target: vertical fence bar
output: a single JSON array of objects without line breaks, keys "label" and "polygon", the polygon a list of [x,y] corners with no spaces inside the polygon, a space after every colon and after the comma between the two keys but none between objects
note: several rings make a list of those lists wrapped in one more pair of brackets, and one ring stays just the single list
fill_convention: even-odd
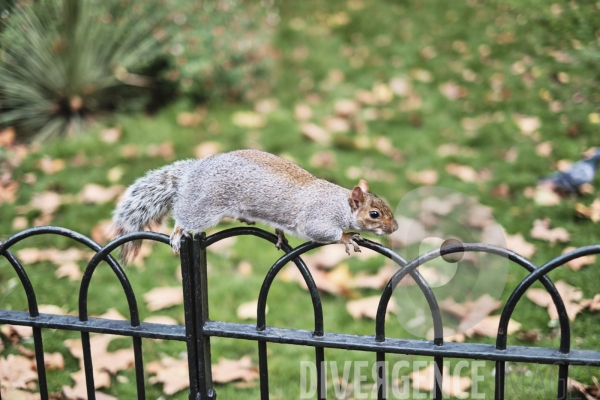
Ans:
[{"label": "vertical fence bar", "polygon": [[193,268],[192,275],[194,285],[192,286],[195,303],[195,318],[196,346],[198,353],[198,366],[200,395],[201,400],[211,400],[216,398],[216,393],[213,388],[211,365],[211,356],[210,337],[203,334],[204,324],[209,320],[208,293],[208,282],[206,248],[205,242],[206,236],[204,232],[193,237]]},{"label": "vertical fence bar", "polygon": [[495,365],[495,391],[494,400],[504,400],[505,393],[505,370],[506,366],[505,361],[497,361]]},{"label": "vertical fence bar", "polygon": [[315,352],[317,375],[317,396],[318,400],[325,400],[327,395],[326,382],[326,375],[325,377],[326,369],[324,363],[324,347],[315,347]]},{"label": "vertical fence bar", "polygon": [[557,387],[557,400],[567,400],[567,388],[568,372],[569,364],[559,364],[558,389]]},{"label": "vertical fence bar", "polygon": [[33,327],[33,335],[35,352],[37,372],[38,374],[38,385],[40,393],[40,400],[48,400],[49,396],[47,384],[45,362],[44,358],[43,341],[42,337],[41,328],[37,328]]},{"label": "vertical fence bar", "polygon": [[88,396],[88,400],[95,400],[95,388],[93,370],[93,363],[91,353],[90,336],[89,332],[81,332],[84,368],[86,380],[86,387]]},{"label": "vertical fence bar", "polygon": [[264,341],[258,341],[259,364],[259,368],[260,390],[261,400],[268,400],[269,398],[268,370],[267,357],[267,343]]},{"label": "vertical fence bar", "polygon": [[146,400],[145,388],[145,384],[144,367],[142,349],[142,337],[133,337],[134,357],[135,368],[136,376],[137,394],[138,400]]},{"label": "vertical fence bar", "polygon": [[376,352],[377,372],[377,383],[378,391],[377,395],[379,400],[383,400],[387,399],[386,375],[385,362],[385,352]]},{"label": "vertical fence bar", "polygon": [[435,356],[434,359],[435,366],[434,373],[434,387],[435,391],[434,400],[443,400],[442,394],[443,376],[443,357]]}]

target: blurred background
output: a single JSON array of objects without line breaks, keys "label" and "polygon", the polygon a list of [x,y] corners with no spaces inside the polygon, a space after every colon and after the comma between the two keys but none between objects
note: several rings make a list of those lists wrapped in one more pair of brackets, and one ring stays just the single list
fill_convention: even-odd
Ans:
[{"label": "blurred background", "polygon": [[[32,226],[55,225],[75,230],[105,244],[109,239],[105,232],[116,202],[126,186],[149,170],[177,160],[241,148],[259,148],[287,157],[319,176],[349,188],[362,178],[395,208],[407,191],[432,184],[463,192],[487,207],[506,234],[507,246],[540,265],[570,248],[599,243],[597,179],[570,193],[557,193],[537,181],[592,155],[600,139],[600,3],[594,1],[508,0],[346,0],[287,2],[278,1],[88,0],[0,0],[0,240]],[[391,266],[380,257],[338,258],[319,252],[311,262],[328,289],[323,292],[326,331],[372,335],[375,323],[365,315],[351,311],[347,303],[378,295],[390,276]],[[252,323],[235,312],[242,303],[255,301],[265,273],[279,255],[272,246],[241,237],[210,253],[211,318]],[[35,237],[13,248],[25,265],[42,304],[57,306],[66,314],[76,311],[78,281],[89,255],[63,237]],[[573,348],[600,349],[598,315],[582,301],[597,295],[598,266],[594,257],[583,264],[558,268],[549,277],[567,283],[578,315],[573,317]],[[276,282],[269,298],[269,325],[311,329],[310,299],[291,271]],[[177,259],[166,246],[146,246],[136,266],[126,270],[139,298],[156,287],[181,285]],[[546,310],[525,297],[513,315],[520,328],[509,340],[509,344],[558,346],[556,324]],[[299,360],[313,358],[311,349],[272,345],[270,352],[272,398],[297,398],[299,391]],[[66,363],[49,377],[49,385],[58,398],[79,398],[64,387],[74,388],[78,361],[63,343],[77,334],[45,331],[46,351],[60,353]],[[127,308],[115,277],[100,268],[91,289],[90,312],[101,316],[111,307],[127,317]],[[26,299],[10,265],[0,258],[0,308],[26,310]],[[258,362],[254,344],[217,338],[212,356],[238,359],[246,355]],[[121,399],[132,397],[133,370],[125,369],[111,374],[108,385],[98,390]],[[32,347],[32,341],[5,328],[0,335],[0,360]],[[180,359],[181,344],[147,341],[145,360]],[[216,386],[220,397],[258,398],[258,385],[254,381]],[[158,310],[140,301],[142,317],[166,316],[181,324],[181,304]],[[327,350],[327,360],[371,360],[372,354]],[[149,398],[188,398],[184,391],[167,395],[161,382],[148,383]],[[511,264],[504,300],[527,273]],[[480,391],[493,394],[493,364],[488,363]],[[388,336],[413,337],[390,317]],[[592,379],[586,371],[573,368],[571,377],[591,385]],[[35,393],[35,379],[23,388],[8,387],[0,375],[3,389]],[[107,352],[130,347],[130,340],[112,340]],[[480,333],[462,340],[491,344],[495,340]],[[427,358],[390,356],[390,361]],[[378,278],[363,284],[365,276]]]}]

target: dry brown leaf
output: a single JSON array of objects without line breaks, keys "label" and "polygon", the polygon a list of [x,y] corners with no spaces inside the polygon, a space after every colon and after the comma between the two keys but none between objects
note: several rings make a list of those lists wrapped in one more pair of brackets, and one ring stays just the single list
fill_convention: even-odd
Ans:
[{"label": "dry brown leaf", "polygon": [[18,325],[4,324],[0,326],[0,332],[6,337],[14,343],[18,342],[21,339],[27,339],[33,337],[33,331],[31,327]]},{"label": "dry brown leaf", "polygon": [[588,400],[597,400],[600,396],[600,385],[595,377],[592,377],[593,381],[594,381],[594,385],[589,385],[587,386],[571,378],[567,378],[567,390],[571,392],[581,393]]},{"label": "dry brown leaf", "polygon": [[61,353],[56,352],[54,353],[44,353],[44,365],[45,365],[47,369],[52,369],[63,370],[65,366],[65,363],[64,358]]},{"label": "dry brown leaf", "polygon": [[210,251],[212,251],[216,253],[221,253],[229,249],[236,244],[238,238],[234,237],[230,237],[216,242],[208,247],[206,248]]},{"label": "dry brown leaf", "polygon": [[[69,375],[75,381],[73,387],[65,386],[62,387],[62,392],[65,397],[70,400],[74,400],[87,399],[87,388],[84,369],[83,369]],[[105,371],[101,371],[94,368],[93,372],[94,380],[94,388],[97,389],[103,387],[108,388],[110,385],[110,374]],[[99,400],[103,399],[110,400],[117,400],[116,398],[96,391],[96,399]]]},{"label": "dry brown leaf", "polygon": [[420,69],[415,68],[410,70],[410,74],[412,78],[421,82],[429,83],[433,80],[433,76],[432,73],[426,70]]},{"label": "dry brown leaf", "polygon": [[446,172],[457,177],[465,182],[476,182],[479,178],[477,171],[473,168],[469,166],[462,165],[456,164],[451,163],[451,164],[446,165]]},{"label": "dry brown leaf", "polygon": [[266,118],[262,115],[252,111],[239,111],[233,114],[232,119],[233,124],[243,128],[254,129],[261,128],[265,126],[267,122]]},{"label": "dry brown leaf", "polygon": [[321,144],[328,144],[331,139],[329,132],[317,125],[313,123],[306,123],[301,125],[300,130],[302,134],[311,140]]},{"label": "dry brown leaf", "polygon": [[103,204],[114,200],[124,192],[124,187],[121,185],[115,185],[108,187],[104,187],[100,185],[91,183],[85,185],[82,189],[78,195],[79,202],[86,203]]},{"label": "dry brown leaf", "polygon": [[440,308],[460,318],[461,321],[458,327],[458,332],[466,332],[468,331],[479,323],[493,311],[501,306],[501,302],[493,298],[489,294],[484,294],[475,301],[467,301],[463,303],[456,303],[453,298],[448,298],[441,302],[440,303]]},{"label": "dry brown leaf", "polygon": [[[349,287],[354,288],[365,288],[380,289],[384,287],[389,281],[392,277],[396,271],[391,265],[387,265],[380,268],[376,275],[368,275],[363,272],[359,272],[350,282]],[[404,279],[402,282],[406,281],[408,279]]]},{"label": "dry brown leaf", "polygon": [[156,288],[144,294],[143,297],[147,304],[148,310],[154,311],[178,305],[183,303],[183,292],[181,287],[159,287],[161,288]]},{"label": "dry brown leaf", "polygon": [[[452,397],[466,398],[468,394],[464,392],[471,386],[471,379],[468,377],[462,377],[458,375],[450,375],[447,368],[442,368],[442,392]],[[434,379],[436,368],[435,364],[430,363],[427,367],[421,370],[413,372],[409,375],[412,381],[412,386],[421,390],[431,392],[434,388]]]},{"label": "dry brown leaf", "polygon": [[26,357],[19,355],[10,354],[5,357],[0,357],[0,382],[7,385],[12,388],[19,389],[24,389],[28,388],[28,383],[37,380],[37,374],[34,370],[34,361]]},{"label": "dry brown leaf", "polygon": [[251,263],[247,260],[242,260],[238,265],[236,269],[238,274],[239,274],[246,277],[251,275],[253,271],[253,268]]},{"label": "dry brown leaf", "polygon": [[395,77],[390,80],[389,86],[392,92],[397,95],[401,97],[406,97],[412,90],[411,84],[409,79],[405,77]]},{"label": "dry brown leaf", "polygon": [[[237,309],[236,313],[239,319],[257,319],[257,309],[258,301],[254,300],[248,302],[242,303]],[[268,305],[265,310],[265,313],[268,313]]]},{"label": "dry brown leaf", "polygon": [[122,132],[120,127],[115,127],[111,128],[105,129],[100,132],[100,138],[103,142],[111,144],[115,143],[120,139]]},{"label": "dry brown leaf", "polygon": [[97,243],[103,245],[107,243],[112,236],[112,220],[101,220],[92,228],[91,233],[91,238]]},{"label": "dry brown leaf", "polygon": [[309,163],[312,167],[319,168],[333,168],[336,163],[336,158],[335,153],[327,150],[323,150],[316,153],[310,158]]},{"label": "dry brown leaf", "polygon": [[216,154],[222,151],[222,147],[221,143],[213,141],[207,141],[202,143],[195,147],[194,152],[194,156],[199,159],[207,157],[213,154]]},{"label": "dry brown leaf", "polygon": [[393,100],[393,92],[387,84],[383,83],[376,83],[373,87],[372,92],[376,100],[380,104],[387,104]]},{"label": "dry brown leaf", "polygon": [[255,105],[255,111],[261,114],[268,114],[274,112],[279,106],[279,100],[275,98],[268,98],[266,99],[262,99],[256,102]]},{"label": "dry brown leaf", "polygon": [[104,314],[96,316],[99,318],[109,319],[114,320],[119,320],[123,321],[127,320],[121,313],[114,308],[109,308]]},{"label": "dry brown leaf", "polygon": [[547,142],[542,142],[536,145],[535,150],[537,155],[541,156],[542,157],[547,157],[552,153],[553,149],[553,147],[552,142],[546,141]]},{"label": "dry brown leaf", "polygon": [[37,164],[38,168],[46,174],[49,175],[55,174],[55,173],[60,171],[65,168],[66,164],[64,160],[60,159],[53,159],[49,156],[45,156],[39,160]]},{"label": "dry brown leaf", "polygon": [[539,205],[544,206],[554,206],[560,204],[561,200],[560,196],[556,193],[550,185],[545,184],[541,184],[536,186],[534,194],[533,193],[534,202]]},{"label": "dry brown leaf", "polygon": [[26,400],[39,400],[40,398],[39,393],[34,393],[24,390],[17,389],[10,386],[4,387],[4,385],[0,387],[0,397],[3,399]]},{"label": "dry brown leaf", "polygon": [[[569,285],[562,280],[555,283],[556,288],[563,299],[564,305],[570,320],[573,321],[578,313],[590,304],[582,298],[583,296],[581,290]],[[558,320],[558,312],[549,293],[544,289],[533,288],[526,291],[526,295],[529,300],[542,307],[547,308],[551,320]]]},{"label": "dry brown leaf", "polygon": [[323,122],[324,127],[328,132],[335,133],[344,133],[350,131],[350,124],[347,119],[335,116],[331,116],[324,119]]},{"label": "dry brown leaf", "polygon": [[[312,276],[316,286],[320,291],[327,292],[336,295],[342,295],[347,296],[351,295],[350,289],[351,279],[347,265],[342,264],[337,268],[329,272],[316,268],[310,264],[306,264]],[[301,274],[295,265],[289,265],[280,276],[285,282],[298,282],[303,289],[307,290],[307,286]]]},{"label": "dry brown leaf", "polygon": [[60,206],[62,202],[61,196],[55,192],[48,191],[40,193],[35,193],[30,203],[30,206],[35,209],[40,210],[43,214],[50,215],[54,213]]},{"label": "dry brown leaf", "polygon": [[16,133],[15,128],[11,127],[7,127],[1,130],[0,131],[0,147],[9,147],[13,145],[16,138]]},{"label": "dry brown leaf", "polygon": [[359,110],[359,104],[355,100],[347,99],[339,99],[334,104],[334,109],[336,114],[343,117],[347,117],[354,116]]},{"label": "dry brown leaf", "polygon": [[20,185],[17,181],[9,181],[5,183],[0,182],[0,204],[5,203],[9,204],[13,203],[16,199],[16,195]]},{"label": "dry brown leaf", "polygon": [[425,185],[427,186],[434,185],[438,182],[439,176],[436,170],[432,169],[427,169],[419,172],[407,171],[406,176],[409,181],[414,184]]},{"label": "dry brown leaf", "polygon": [[439,88],[440,92],[447,98],[450,100],[455,100],[466,97],[468,93],[467,89],[456,84],[455,82],[450,81],[440,85]]},{"label": "dry brown leaf", "polygon": [[522,134],[527,135],[525,136],[530,136],[541,127],[541,122],[539,118],[534,116],[530,116],[515,114],[513,116],[513,120],[520,130]]},{"label": "dry brown leaf", "polygon": [[221,383],[225,383],[240,380],[248,382],[258,379],[259,375],[258,370],[254,365],[253,367],[250,356],[247,355],[238,360],[233,360],[224,358],[220,358],[218,363],[212,365],[212,377],[214,382]]},{"label": "dry brown leaf", "polygon": [[151,144],[147,146],[146,151],[147,155],[151,157],[159,157],[163,159],[168,161],[173,159],[175,155],[174,150],[173,143],[169,141],[159,144]]},{"label": "dry brown leaf", "polygon": [[46,304],[40,304],[42,305],[38,305],[38,311],[41,313],[60,315],[66,315],[68,314],[68,310],[62,307],[56,306],[58,305]]},{"label": "dry brown leaf", "polygon": [[71,281],[79,281],[83,275],[77,263],[73,262],[63,262],[55,272],[55,276],[58,278],[67,277]]},{"label": "dry brown leaf", "polygon": [[600,199],[596,198],[589,207],[587,207],[581,203],[577,203],[575,209],[578,214],[586,217],[591,219],[595,223],[600,221]]},{"label": "dry brown leaf", "polygon": [[[476,335],[486,336],[494,338],[497,337],[499,324],[501,315],[494,315],[492,316],[487,316],[481,320],[481,321],[471,328],[465,331],[465,335],[469,337]],[[521,324],[511,318],[509,320],[507,332],[508,335],[512,335],[521,328]]]},{"label": "dry brown leaf", "polygon": [[150,323],[158,324],[171,325],[178,325],[178,321],[173,318],[168,316],[151,316],[146,318],[143,322]]},{"label": "dry brown leaf", "polygon": [[506,245],[507,248],[527,258],[531,258],[535,253],[537,249],[534,244],[528,243],[520,233],[513,235],[509,235],[505,233]]},{"label": "dry brown leaf", "polygon": [[[594,264],[596,261],[596,255],[586,255],[588,256],[579,257],[570,261],[565,264],[570,269],[577,271],[582,267],[588,265]],[[562,254],[568,253],[576,249],[575,247],[568,247],[563,250]]]},{"label": "dry brown leaf", "polygon": [[195,127],[199,125],[204,119],[205,113],[201,112],[182,112],[177,115],[177,124],[183,127]]},{"label": "dry brown leaf", "polygon": [[294,109],[294,116],[297,120],[302,121],[306,121],[311,119],[313,115],[313,113],[312,109],[309,105],[302,103],[297,103]]},{"label": "dry brown leaf", "polygon": [[[376,295],[356,300],[351,300],[346,303],[346,309],[355,320],[362,319],[363,317],[372,319],[376,318],[378,307],[381,297]],[[386,320],[390,312],[396,313],[398,310],[398,306],[394,298],[390,298],[386,312]]]},{"label": "dry brown leaf", "polygon": [[167,395],[171,395],[189,387],[189,378],[188,363],[186,359],[175,359],[168,357],[164,357],[159,361],[154,361],[147,364],[146,369],[149,374],[155,374],[149,380],[150,383],[163,383],[163,393]]},{"label": "dry brown leaf", "polygon": [[565,229],[561,227],[550,229],[550,221],[548,218],[534,220],[534,225],[530,233],[531,237],[537,239],[549,241],[550,243],[561,242],[568,242],[570,239],[570,235]]}]

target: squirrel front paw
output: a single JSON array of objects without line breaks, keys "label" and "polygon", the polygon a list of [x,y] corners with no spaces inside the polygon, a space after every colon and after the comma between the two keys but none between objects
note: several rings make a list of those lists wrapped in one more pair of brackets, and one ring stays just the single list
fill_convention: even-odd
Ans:
[{"label": "squirrel front paw", "polygon": [[350,255],[350,245],[352,245],[354,250],[354,252],[361,252],[361,250],[359,246],[356,242],[357,241],[361,241],[365,240],[360,236],[360,234],[353,232],[349,232],[347,233],[343,233],[341,238],[340,243],[343,243],[345,246],[345,250],[348,255]]},{"label": "squirrel front paw", "polygon": [[286,237],[285,236],[283,231],[279,229],[275,229],[278,239],[275,245],[278,251],[279,250],[280,250],[283,244],[288,244],[288,241]]}]

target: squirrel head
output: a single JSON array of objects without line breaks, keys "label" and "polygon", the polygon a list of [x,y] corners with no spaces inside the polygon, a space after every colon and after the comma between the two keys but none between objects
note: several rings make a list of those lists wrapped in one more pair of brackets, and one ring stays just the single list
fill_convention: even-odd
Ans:
[{"label": "squirrel head", "polygon": [[361,179],[358,185],[353,188],[349,197],[349,203],[353,214],[354,214],[360,230],[372,233],[376,235],[389,235],[398,229],[398,224],[394,217],[391,209],[386,203],[375,195],[369,192],[369,187],[367,181]]}]

